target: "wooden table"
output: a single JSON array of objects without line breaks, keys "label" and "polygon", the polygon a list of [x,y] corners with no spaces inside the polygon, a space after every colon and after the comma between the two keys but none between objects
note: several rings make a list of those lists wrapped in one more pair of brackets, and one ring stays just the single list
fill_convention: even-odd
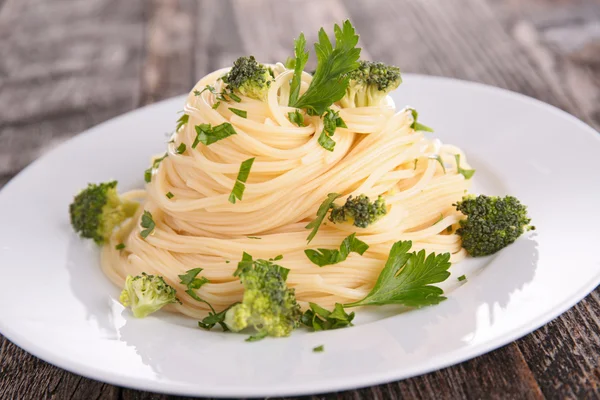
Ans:
[{"label": "wooden table", "polygon": [[[0,187],[34,159],[69,138],[98,123],[141,106],[185,92],[204,74],[231,62],[240,55],[254,54],[262,63],[283,60],[291,54],[293,37],[303,30],[312,44],[319,28],[350,17],[360,33],[364,57],[395,64],[407,72],[455,77],[489,84],[520,92],[565,109],[598,129],[600,125],[600,0],[394,0],[360,1],[320,0],[297,1],[271,0],[168,1],[112,0],[51,1],[35,0],[0,0]],[[520,340],[479,358],[423,376],[371,388],[313,397],[347,399],[430,398],[596,398],[600,397],[600,289],[556,320]],[[170,397],[116,387],[68,373],[31,356],[0,336],[0,399],[42,399],[154,399]]]}]

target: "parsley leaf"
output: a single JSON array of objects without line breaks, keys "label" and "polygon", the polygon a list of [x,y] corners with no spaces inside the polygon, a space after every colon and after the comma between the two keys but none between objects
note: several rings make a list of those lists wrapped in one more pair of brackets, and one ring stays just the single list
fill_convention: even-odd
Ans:
[{"label": "parsley leaf", "polygon": [[186,148],[186,147],[185,143],[182,143],[177,147],[176,152],[178,154],[183,154],[185,152]]},{"label": "parsley leaf", "polygon": [[197,301],[207,304],[211,310],[208,316],[197,323],[200,327],[208,330],[212,329],[218,322],[225,332],[229,330],[224,322],[226,311],[234,305],[234,304],[219,313],[217,313],[211,304],[196,294],[195,290],[210,282],[206,277],[197,277],[199,273],[204,269],[200,268],[195,268],[189,270],[184,274],[178,276],[180,279],[180,284],[185,285],[187,288],[186,293],[191,297]]},{"label": "parsley leaf", "polygon": [[355,237],[355,232],[344,239],[340,246],[340,250],[332,250],[320,248],[316,250],[306,248],[305,253],[309,260],[320,267],[336,264],[346,260],[350,252],[354,252],[359,254],[362,256],[369,247],[366,243]]},{"label": "parsley leaf", "polygon": [[291,57],[287,57],[286,61],[285,61],[284,65],[286,68],[287,69],[294,69],[295,67],[295,62],[296,62],[295,58]]},{"label": "parsley leaf", "polygon": [[232,304],[221,312],[217,313],[213,311],[209,312],[209,315],[202,320],[203,321],[198,321],[198,326],[204,329],[210,330],[217,324],[221,325],[224,331],[228,331],[228,328],[224,322],[227,311],[231,308],[240,302],[235,302],[237,303]]},{"label": "parsley leaf", "polygon": [[293,111],[295,112],[289,112],[288,115],[290,121],[300,127],[302,127],[306,126],[306,125],[304,121],[304,115],[298,110]]},{"label": "parsley leaf", "polygon": [[438,161],[441,166],[443,170],[444,174],[446,174],[446,170],[445,165],[440,155],[438,154],[436,155],[432,155],[428,157],[429,159]]},{"label": "parsley leaf", "polygon": [[318,346],[317,346],[313,348],[313,352],[323,352],[324,350],[324,345],[320,345]]},{"label": "parsley leaf", "polygon": [[307,91],[295,101],[290,101],[290,106],[305,109],[312,115],[321,115],[335,102],[341,99],[345,94],[349,81],[348,73],[358,68],[361,48],[356,48],[358,41],[358,36],[349,20],[345,20],[341,29],[336,23],[334,27],[335,41],[335,49],[323,28],[319,31],[318,41],[314,46],[317,59],[317,65],[315,73]]},{"label": "parsley leaf", "polygon": [[200,268],[195,268],[189,270],[184,274],[177,276],[181,279],[180,283],[187,286],[188,289],[197,289],[210,281],[205,277],[197,278],[197,275],[204,269]]},{"label": "parsley leaf", "polygon": [[169,192],[166,193],[166,197],[169,199],[171,199],[175,196],[174,195],[173,193],[169,191]]},{"label": "parsley leaf", "polygon": [[408,107],[408,111],[409,109],[412,114],[413,120],[413,122],[410,127],[416,131],[418,131],[435,132],[432,128],[418,122],[418,112],[413,108]]},{"label": "parsley leaf", "polygon": [[188,114],[184,114],[177,120],[176,131],[178,131],[184,125],[188,123],[189,119],[189,115]]},{"label": "parsley leaf", "polygon": [[229,202],[235,204],[236,200],[242,200],[245,189],[245,183],[248,177],[255,158],[251,158],[241,163],[240,167],[234,187],[229,197]]},{"label": "parsley leaf", "polygon": [[229,110],[235,114],[243,118],[247,118],[247,111],[239,109],[229,107]]},{"label": "parsley leaf", "polygon": [[204,124],[196,125],[195,128],[197,135],[192,145],[192,148],[195,149],[200,142],[207,146],[233,135],[238,134],[230,123],[226,122],[216,126],[214,128],[209,124]]},{"label": "parsley leaf", "polygon": [[162,160],[163,160],[169,155],[166,153],[161,157],[153,160],[152,166],[150,168],[146,169],[144,175],[144,179],[146,183],[150,183],[152,178],[152,170],[158,168],[158,167]]},{"label": "parsley leaf", "polygon": [[306,44],[306,40],[304,35],[302,32],[299,37],[294,41],[294,45],[295,58],[293,64],[294,74],[290,84],[289,104],[295,103],[298,99],[300,88],[302,73],[307,62],[309,57],[309,53],[305,49]]},{"label": "parsley leaf", "polygon": [[305,228],[308,229],[313,229],[307,238],[308,244],[314,238],[321,224],[327,213],[332,206],[333,202],[342,195],[335,193],[330,193],[327,198],[320,206],[317,212],[317,218],[308,224]]},{"label": "parsley leaf", "polygon": [[334,134],[337,127],[347,128],[347,126],[338,113],[328,108],[323,117],[323,123],[324,127],[318,139],[318,143],[324,148],[329,151],[333,151],[336,143],[331,137]]},{"label": "parsley leaf", "polygon": [[352,321],[355,315],[354,311],[349,314],[346,313],[342,304],[336,303],[333,311],[329,311],[321,307],[314,303],[309,303],[309,308],[301,317],[300,322],[304,325],[317,331],[336,329],[345,327],[352,326]]},{"label": "parsley leaf", "polygon": [[262,331],[254,335],[250,336],[246,339],[244,340],[247,342],[253,342],[258,341],[263,339],[268,335],[267,331]]},{"label": "parsley leaf", "polygon": [[460,281],[465,281],[467,279],[465,275],[462,275],[458,277],[457,280]]},{"label": "parsley leaf", "polygon": [[144,239],[154,231],[155,227],[156,226],[151,213],[149,211],[145,210],[142,216],[140,226],[145,229],[141,231],[140,235]]},{"label": "parsley leaf", "polygon": [[115,248],[117,250],[122,250],[126,248],[124,247],[126,247],[124,243],[120,243],[116,245]]},{"label": "parsley leaf", "polygon": [[473,176],[476,171],[475,169],[466,170],[460,167],[460,155],[455,153],[455,157],[457,168],[458,173],[462,174],[465,178],[465,179],[469,179]]},{"label": "parsley leaf", "polygon": [[392,247],[386,264],[379,276],[373,288],[364,299],[344,305],[346,307],[373,305],[398,304],[413,307],[418,307],[437,304],[446,299],[443,295],[443,290],[430,284],[445,281],[450,275],[448,269],[451,265],[449,261],[450,254],[446,253],[437,255],[432,253],[426,257],[424,250],[408,253],[412,245],[412,241],[398,241]]}]

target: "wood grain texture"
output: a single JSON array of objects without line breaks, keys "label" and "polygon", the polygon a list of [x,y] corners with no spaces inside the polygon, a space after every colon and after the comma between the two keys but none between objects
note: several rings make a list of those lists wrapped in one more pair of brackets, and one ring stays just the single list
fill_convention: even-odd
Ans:
[{"label": "wood grain texture", "polygon": [[[600,0],[387,0],[353,1],[331,0],[199,0],[84,0],[0,0],[0,187],[33,160],[70,137],[102,121],[145,104],[186,92],[197,79],[247,53],[265,62],[283,60],[292,53],[292,40],[303,30],[312,43],[319,28],[350,17],[361,34],[363,57],[398,64],[404,71],[447,76],[481,82],[521,92],[564,109],[600,129]],[[307,397],[312,399],[481,398],[600,398],[600,289],[557,319],[520,340],[481,357],[427,375],[365,389]],[[179,398],[111,386],[64,371],[35,358],[0,336],[0,399],[175,399]]]}]

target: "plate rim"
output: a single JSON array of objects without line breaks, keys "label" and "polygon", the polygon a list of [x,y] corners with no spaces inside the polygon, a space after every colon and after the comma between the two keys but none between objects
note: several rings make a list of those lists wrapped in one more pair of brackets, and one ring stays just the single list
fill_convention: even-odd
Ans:
[{"label": "plate rim", "polygon": [[[303,385],[286,383],[279,385],[263,386],[259,390],[254,386],[234,386],[222,387],[215,391],[215,386],[210,386],[199,394],[197,386],[189,386],[174,382],[165,382],[125,376],[105,369],[91,366],[78,360],[72,361],[52,352],[22,336],[0,320],[0,332],[6,339],[30,354],[52,365],[81,376],[126,388],[175,395],[223,397],[239,396],[250,397],[279,396],[291,396],[352,390],[410,378],[446,368],[477,357],[509,344],[551,322],[591,293],[600,283],[600,270],[578,292],[574,293],[552,309],[496,338],[482,342],[468,349],[454,350],[435,359],[431,358],[425,362],[423,367],[409,373],[399,373],[396,368],[385,372],[369,372],[362,374],[349,385],[343,376],[335,379],[312,381],[309,389]],[[485,91],[491,94],[509,97],[544,109],[579,126],[581,130],[587,132],[600,143],[600,133],[583,121],[558,107],[521,93],[482,83],[447,77],[407,73],[404,80],[417,81],[430,81],[470,87]],[[129,118],[132,114],[143,113],[150,109],[186,97],[182,94],[128,111],[93,126],[65,141],[55,148],[33,161],[8,181],[0,191],[0,196],[12,187],[13,183],[28,171],[43,162],[62,146],[82,139],[97,130],[102,129],[108,124],[117,123],[124,118]]]}]

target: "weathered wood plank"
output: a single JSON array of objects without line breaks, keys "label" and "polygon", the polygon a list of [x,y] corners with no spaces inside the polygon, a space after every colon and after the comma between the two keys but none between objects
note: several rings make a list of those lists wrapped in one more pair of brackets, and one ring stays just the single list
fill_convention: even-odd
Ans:
[{"label": "weathered wood plank", "polygon": [[187,92],[195,82],[194,60],[195,30],[193,17],[196,13],[198,4],[192,0],[181,0],[159,1],[153,0],[146,5],[144,14],[147,21],[145,25],[145,46],[142,75],[142,104],[147,104]]},{"label": "weathered wood plank", "polygon": [[[78,2],[68,1],[29,1],[8,0],[0,10],[0,119],[0,186],[21,169],[42,154],[66,139],[102,121],[137,107],[140,101],[140,73],[144,29],[142,1],[90,0]],[[4,338],[0,336],[0,399],[118,399],[120,388],[83,378],[50,365],[19,349]]]}]

